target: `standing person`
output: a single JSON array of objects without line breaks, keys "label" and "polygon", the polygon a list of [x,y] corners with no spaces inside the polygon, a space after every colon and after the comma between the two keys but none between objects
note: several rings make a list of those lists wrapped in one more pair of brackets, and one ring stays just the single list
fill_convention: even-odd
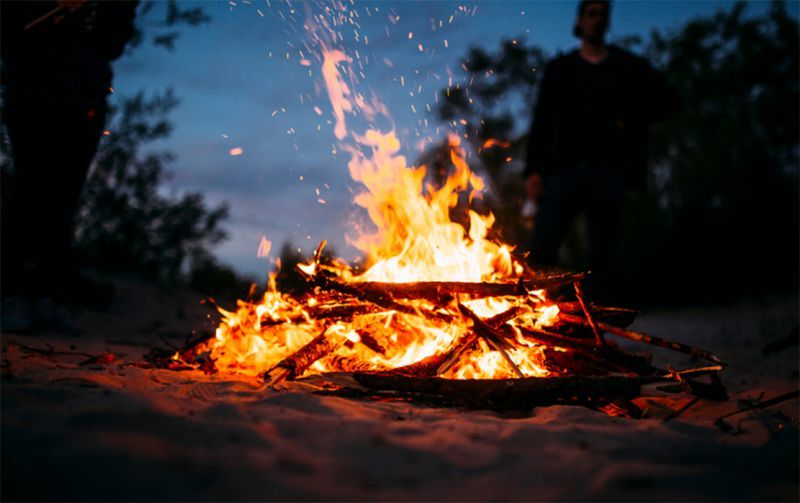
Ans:
[{"label": "standing person", "polygon": [[645,184],[648,125],[665,118],[681,106],[676,93],[646,61],[620,48],[605,43],[605,36],[609,26],[610,2],[584,0],[579,3],[574,29],[574,35],[582,40],[580,48],[555,59],[547,65],[539,93],[529,138],[525,174],[526,193],[539,207],[531,248],[531,260],[534,266],[556,266],[559,249],[577,214],[583,211],[587,222],[589,267],[593,274],[587,286],[595,300],[609,293],[616,238],[625,192],[632,189],[643,189]]},{"label": "standing person", "polygon": [[111,62],[120,56],[134,32],[135,1],[104,2],[81,0],[35,1],[4,1],[0,3],[0,42],[3,124],[9,138],[14,171],[8,182],[2,202],[0,249],[3,306],[0,318],[3,330],[22,330],[34,328],[61,328],[53,316],[57,302],[96,298],[98,292],[90,292],[97,285],[72,270],[69,255],[79,198],[104,127],[107,108],[106,97],[111,91],[112,75]]}]

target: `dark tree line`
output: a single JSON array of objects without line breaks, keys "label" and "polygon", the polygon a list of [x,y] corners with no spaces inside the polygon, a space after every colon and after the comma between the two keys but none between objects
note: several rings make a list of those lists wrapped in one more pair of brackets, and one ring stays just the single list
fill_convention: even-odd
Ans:
[{"label": "dark tree line", "polygon": [[[173,283],[187,273],[190,283],[204,289],[212,288],[212,284],[232,284],[238,280],[231,270],[216,263],[208,250],[226,237],[221,225],[228,215],[227,205],[209,207],[200,193],[167,194],[162,183],[168,179],[167,167],[176,158],[172,152],[153,150],[153,143],[167,138],[173,129],[168,116],[179,102],[171,89],[147,96],[143,91],[133,96],[112,96],[105,134],[100,142],[82,197],[82,203],[78,213],[75,240],[76,261],[82,265],[98,268],[136,272]],[[142,1],[137,11],[134,33],[126,48],[128,54],[147,43],[172,51],[184,29],[211,21],[202,7],[187,7],[176,1]],[[8,139],[4,132],[0,137],[4,196],[13,190],[13,163],[9,153]]]},{"label": "dark tree line", "polygon": [[[647,192],[629,196],[618,257],[620,291],[633,293],[633,301],[640,301],[643,293],[653,300],[716,298],[721,299],[783,289],[797,290],[800,228],[798,181],[800,106],[798,22],[787,13],[784,2],[773,2],[765,15],[749,16],[744,2],[712,16],[694,19],[672,33],[654,31],[645,42],[633,36],[616,42],[640,52],[676,86],[684,102],[683,112],[652,129]],[[480,165],[495,189],[488,201],[506,240],[524,244],[527,222],[519,216],[522,204],[521,159],[537,84],[547,56],[539,47],[508,39],[495,54],[480,48],[472,48],[462,62],[473,84],[469,89],[451,89],[438,111],[444,121],[466,120],[463,127],[479,156]],[[566,247],[567,266],[582,268],[582,236],[578,228]],[[508,143],[500,147],[482,148],[490,137]]]},{"label": "dark tree line", "polygon": [[170,90],[148,98],[141,94],[122,100],[113,107],[107,126],[107,133],[102,140],[83,194],[83,203],[79,211],[76,239],[76,247],[82,259],[90,264],[118,269],[133,269],[174,282],[190,260],[205,259],[209,248],[226,237],[219,224],[227,217],[227,206],[208,208],[201,193],[170,195],[163,194],[162,182],[166,179],[166,165],[174,159],[173,153],[147,150],[148,144],[168,136],[171,130],[167,115],[179,103]]}]

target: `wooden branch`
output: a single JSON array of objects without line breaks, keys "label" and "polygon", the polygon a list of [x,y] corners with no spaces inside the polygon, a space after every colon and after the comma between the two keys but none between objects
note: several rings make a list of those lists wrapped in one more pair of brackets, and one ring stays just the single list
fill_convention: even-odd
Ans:
[{"label": "wooden branch", "polygon": [[473,329],[475,333],[483,337],[503,358],[512,368],[519,378],[524,378],[526,377],[519,367],[510,357],[506,350],[513,347],[507,339],[506,335],[490,326],[482,320],[463,304],[459,303],[458,306],[460,311],[467,316],[473,321]]},{"label": "wooden branch", "polygon": [[[628,339],[684,353],[699,358],[723,365],[725,364],[715,355],[705,350],[678,342],[668,340],[642,333],[602,323],[598,323],[598,328],[603,331]],[[576,325],[589,326],[589,322],[583,318],[560,312],[558,316],[559,320]]]},{"label": "wooden branch", "polygon": [[[327,319],[334,320],[348,320],[357,315],[369,314],[381,312],[385,310],[371,303],[355,303],[351,304],[342,304],[330,306],[326,306],[322,305],[307,309],[308,317],[315,320]],[[302,323],[306,322],[306,317],[302,315],[281,319],[274,319],[270,318],[262,320],[260,326],[265,327],[279,325],[288,323],[293,324]]]},{"label": "wooden branch", "polygon": [[473,321],[473,330],[480,336],[497,343],[505,349],[512,349],[513,347],[512,343],[513,338],[499,331],[485,322],[481,319],[467,307],[463,304],[459,303],[458,305],[460,312]]},{"label": "wooden branch", "polygon": [[[639,311],[632,309],[604,306],[600,306],[590,303],[586,305],[596,321],[602,322],[621,327],[626,327],[633,323],[633,322],[640,313]],[[559,311],[574,314],[583,312],[583,309],[579,302],[560,302],[556,303]]]},{"label": "wooden branch", "polygon": [[571,283],[578,281],[586,277],[587,273],[571,273],[546,276],[514,283],[462,282],[447,282],[431,281],[400,283],[374,282],[355,282],[348,285],[363,294],[370,294],[382,296],[389,296],[395,299],[425,299],[437,303],[455,296],[460,295],[476,298],[507,296],[525,296],[532,290],[540,290]]},{"label": "wooden branch", "polygon": [[357,283],[349,284],[343,283],[331,277],[323,271],[319,271],[313,276],[309,276],[300,271],[303,277],[313,285],[321,288],[340,292],[371,303],[381,307],[386,310],[391,310],[411,315],[424,317],[450,323],[453,318],[449,314],[429,311],[424,311],[420,309],[397,302],[387,293],[376,291],[362,291],[354,286]]},{"label": "wooden branch", "polygon": [[271,369],[264,373],[264,379],[266,383],[274,386],[279,384],[285,380],[292,380],[303,374],[313,363],[329,354],[337,349],[339,345],[326,336],[327,326],[320,334],[294,353],[285,358]]},{"label": "wooden branch", "polygon": [[766,408],[792,399],[800,398],[800,390],[796,390],[782,394],[768,400],[758,402],[745,407],[720,416],[719,420],[720,420],[742,413],[753,410]]},{"label": "wooden branch", "polygon": [[477,342],[478,336],[473,330],[464,334],[459,344],[455,346],[437,368],[434,375],[442,375],[451,369],[461,358],[465,352]]},{"label": "wooden branch", "polygon": [[462,354],[477,340],[477,336],[471,332],[465,332],[460,335],[451,345],[447,351],[434,354],[419,361],[411,364],[386,371],[385,373],[413,377],[432,377],[444,373],[451,368],[454,363],[459,360]]},{"label": "wooden branch", "polygon": [[[447,372],[477,340],[477,335],[473,332],[465,332],[453,342],[448,350],[430,356],[412,364],[386,371],[387,373],[399,375],[422,377],[430,377],[443,374]],[[513,307],[490,318],[485,322],[491,326],[496,326],[511,320],[519,314],[520,310],[518,307]]]},{"label": "wooden branch", "polygon": [[594,362],[610,369],[619,371],[629,374],[644,376],[653,376],[667,374],[664,370],[652,366],[645,358],[621,352],[609,345],[603,346],[597,346],[587,340],[578,339],[539,329],[528,329],[517,327],[523,336],[546,346],[555,346],[572,351],[588,358]]},{"label": "wooden branch", "polygon": [[580,281],[576,281],[574,284],[575,293],[581,308],[595,336],[597,346],[605,345],[605,341],[599,330],[597,325],[584,300],[582,286]]}]

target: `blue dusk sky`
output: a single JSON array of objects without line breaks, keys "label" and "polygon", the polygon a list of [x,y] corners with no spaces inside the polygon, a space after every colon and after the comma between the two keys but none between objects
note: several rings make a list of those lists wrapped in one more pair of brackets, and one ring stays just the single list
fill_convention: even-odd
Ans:
[{"label": "blue dusk sky", "polygon": [[[115,94],[128,96],[140,91],[157,92],[171,86],[182,102],[171,116],[175,132],[159,146],[177,153],[177,160],[168,166],[171,177],[163,189],[168,192],[200,191],[211,204],[227,201],[232,213],[225,225],[230,237],[214,250],[217,257],[240,272],[262,279],[272,264],[256,256],[262,234],[273,243],[271,256],[276,256],[283,242],[290,241],[307,255],[325,238],[345,260],[358,255],[347,243],[345,236],[353,232],[353,196],[360,188],[347,175],[347,156],[336,147],[332,114],[316,60],[310,67],[301,65],[304,37],[303,22],[319,5],[273,0],[183,3],[185,7],[200,5],[212,19],[208,24],[184,30],[173,52],[146,43],[115,63]],[[389,108],[410,164],[418,157],[422,139],[443,137],[449,129],[435,119],[435,95],[445,87],[451,75],[456,83],[464,76],[458,65],[471,45],[495,51],[503,39],[523,39],[553,53],[572,49],[578,42],[571,34],[577,1],[495,1],[473,2],[425,1],[353,2],[350,8],[358,13],[357,25],[343,29],[342,49],[352,56],[357,50],[364,74],[359,91],[374,91]],[[616,1],[612,9],[611,39],[632,35],[646,36],[654,29],[670,32],[695,17],[732,7],[729,1]],[[747,12],[760,13],[770,8],[768,2],[754,2]],[[790,12],[797,17],[798,2],[789,2]],[[241,155],[230,155],[234,148],[241,149]]]}]

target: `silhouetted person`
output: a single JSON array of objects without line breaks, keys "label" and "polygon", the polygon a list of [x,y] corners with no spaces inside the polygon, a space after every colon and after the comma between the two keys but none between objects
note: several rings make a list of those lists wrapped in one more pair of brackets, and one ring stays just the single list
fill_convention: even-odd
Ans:
[{"label": "silhouetted person", "polygon": [[587,286],[594,298],[608,294],[618,227],[625,193],[630,189],[643,189],[645,184],[648,125],[665,118],[681,106],[676,93],[646,61],[628,52],[605,43],[605,35],[609,25],[609,1],[581,1],[579,7],[573,33],[581,39],[581,47],[552,61],[547,65],[541,85],[529,136],[525,181],[527,195],[539,205],[530,256],[535,266],[556,266],[559,250],[577,214],[583,212],[586,217],[588,236],[588,259],[593,275]]},{"label": "silhouetted person", "polygon": [[0,48],[2,59],[3,120],[10,142],[14,171],[2,204],[2,285],[4,326],[28,322],[18,303],[24,299],[26,309],[44,301],[68,301],[80,298],[93,285],[72,270],[69,255],[75,215],[82,189],[104,127],[107,109],[106,97],[111,91],[112,75],[111,62],[120,56],[133,33],[136,1],[4,1],[0,2]]}]

